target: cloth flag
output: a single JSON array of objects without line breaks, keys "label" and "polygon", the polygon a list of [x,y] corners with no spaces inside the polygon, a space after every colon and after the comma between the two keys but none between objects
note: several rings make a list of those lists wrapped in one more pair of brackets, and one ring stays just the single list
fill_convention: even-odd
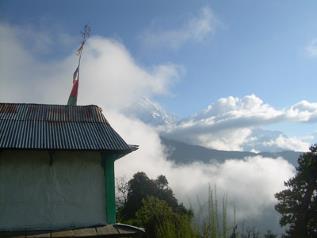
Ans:
[{"label": "cloth flag", "polygon": [[90,33],[90,27],[87,25],[84,26],[84,30],[85,31],[81,32],[83,39],[79,48],[77,49],[76,54],[79,56],[78,61],[78,65],[73,75],[73,84],[71,92],[68,100],[67,105],[76,106],[77,104],[78,93],[79,81],[79,70],[81,59],[83,48],[88,37],[89,37]]},{"label": "cloth flag", "polygon": [[68,100],[67,105],[76,106],[77,104],[78,91],[79,81],[79,64],[75,71],[73,75],[73,84],[71,92]]}]

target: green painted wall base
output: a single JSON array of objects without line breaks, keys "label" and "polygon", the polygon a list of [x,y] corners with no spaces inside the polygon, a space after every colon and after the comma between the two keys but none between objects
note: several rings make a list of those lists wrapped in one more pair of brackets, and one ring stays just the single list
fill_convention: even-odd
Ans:
[{"label": "green painted wall base", "polygon": [[112,224],[116,223],[116,215],[115,194],[115,185],[114,164],[115,160],[114,156],[108,155],[109,156],[104,155],[103,158],[104,163],[105,183],[105,189],[106,195],[105,193],[106,217],[106,221],[108,224]]}]

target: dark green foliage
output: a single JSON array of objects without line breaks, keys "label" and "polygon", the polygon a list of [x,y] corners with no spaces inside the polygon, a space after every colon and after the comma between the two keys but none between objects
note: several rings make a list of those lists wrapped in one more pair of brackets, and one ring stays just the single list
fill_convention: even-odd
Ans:
[{"label": "dark green foliage", "polygon": [[133,177],[128,183],[128,189],[127,198],[125,203],[120,210],[120,216],[123,220],[127,220],[135,218],[137,210],[141,208],[142,204],[142,200],[150,196],[155,197],[166,202],[175,212],[187,214],[192,216],[191,211],[187,210],[182,204],[178,204],[177,200],[174,196],[173,192],[168,186],[168,182],[165,176],[161,175],[155,180],[149,179],[144,172],[137,172]]},{"label": "dark green foliage", "polygon": [[264,235],[264,238],[277,238],[277,235],[273,234],[269,229]]},{"label": "dark green foliage", "polygon": [[[155,180],[149,179],[144,172],[137,172],[128,183],[127,186],[119,184],[118,190],[124,196],[118,199],[118,220],[121,222],[146,228],[147,237],[153,238],[166,237],[197,237],[193,231],[191,224],[191,220],[193,215],[191,211],[187,209],[181,204],[179,204],[172,191],[168,186],[168,182],[165,176],[161,175]],[[124,192],[120,191],[121,187]],[[127,194],[125,197],[126,191],[127,189]]]},{"label": "dark green foliage", "polygon": [[135,217],[136,211],[141,207],[143,199],[150,195],[153,195],[155,192],[154,186],[155,186],[152,180],[147,177],[145,173],[141,172],[137,172],[133,177],[128,183],[128,192],[126,202],[122,207],[121,216],[124,220],[127,220]]},{"label": "dark green foliage", "polygon": [[237,238],[238,237],[237,232],[237,225],[235,225],[232,230],[232,232],[230,236],[230,238]]},{"label": "dark green foliage", "polygon": [[[240,227],[236,224],[233,228],[229,237],[232,238],[261,238],[263,237],[259,231],[258,231],[256,227],[252,226],[247,226],[246,228],[244,224],[240,225]],[[266,238],[265,236],[264,234],[264,238]]]},{"label": "dark green foliage", "polygon": [[279,223],[283,226],[288,226],[286,237],[295,237],[308,238],[317,237],[317,145],[315,145],[310,148],[310,152],[304,153],[299,157],[296,176],[285,182],[286,189],[274,195],[279,201],[275,208],[282,216]]},{"label": "dark green foliage", "polygon": [[179,237],[180,238],[187,238],[196,237],[196,236],[191,227],[191,222],[190,217],[184,214],[179,214],[173,211],[169,205],[164,201],[154,197],[146,197],[142,202],[141,208],[137,211],[136,216],[136,220],[140,223],[137,225],[143,226],[147,233],[147,237],[152,238],[160,237],[169,238]]}]

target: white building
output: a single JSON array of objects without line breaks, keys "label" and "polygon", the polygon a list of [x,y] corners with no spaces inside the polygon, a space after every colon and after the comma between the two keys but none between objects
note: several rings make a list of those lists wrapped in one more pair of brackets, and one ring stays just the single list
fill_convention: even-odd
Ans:
[{"label": "white building", "polygon": [[103,115],[100,108],[94,105],[84,106],[78,106],[1,103],[0,108],[0,231],[7,231],[62,230],[74,228],[98,226],[115,223],[114,161],[119,158],[137,149],[137,146],[128,145],[114,130]]}]

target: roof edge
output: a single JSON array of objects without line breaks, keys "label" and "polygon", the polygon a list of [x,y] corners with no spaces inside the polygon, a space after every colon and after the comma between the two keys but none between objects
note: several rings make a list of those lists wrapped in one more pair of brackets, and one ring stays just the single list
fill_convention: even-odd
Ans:
[{"label": "roof edge", "polygon": [[54,104],[38,103],[24,103],[8,102],[0,102],[0,106],[2,104],[24,105],[31,105],[42,106],[40,105],[49,106],[57,106],[74,107],[86,107],[91,106],[96,107],[101,109],[102,108],[95,104],[81,105],[75,105],[59,104]]}]

